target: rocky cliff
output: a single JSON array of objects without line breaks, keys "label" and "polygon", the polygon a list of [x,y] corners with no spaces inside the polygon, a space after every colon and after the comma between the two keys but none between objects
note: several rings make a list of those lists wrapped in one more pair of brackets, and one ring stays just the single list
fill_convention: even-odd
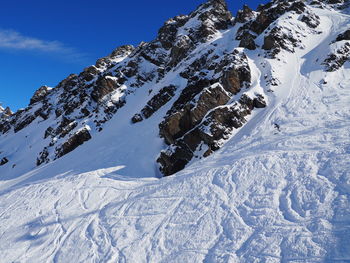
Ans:
[{"label": "rocky cliff", "polygon": [[[163,175],[170,175],[179,171],[195,160],[207,157],[219,149],[237,130],[248,122],[253,113],[269,106],[268,97],[280,83],[273,71],[266,74],[264,86],[257,86],[252,77],[255,65],[247,54],[253,50],[258,50],[258,56],[262,59],[282,59],[284,52],[294,53],[296,49],[304,48],[303,42],[308,35],[316,35],[322,33],[318,27],[321,19],[313,12],[313,8],[345,8],[347,2],[330,0],[326,3],[322,1],[307,1],[295,0],[291,1],[275,0],[266,5],[262,5],[255,11],[246,6],[233,18],[224,0],[210,0],[188,15],[178,16],[168,20],[159,31],[155,40],[134,47],[128,45],[119,47],[108,56],[98,60],[95,65],[86,68],[78,75],[72,74],[53,88],[43,86],[37,90],[31,99],[28,107],[13,114],[8,109],[0,116],[0,135],[6,144],[6,139],[20,133],[25,134],[25,138],[31,138],[31,145],[20,149],[36,157],[33,164],[38,166],[55,160],[64,156],[95,137],[99,133],[103,134],[104,126],[113,119],[128,118],[133,129],[142,123],[156,117],[158,133],[153,136],[159,136],[165,142],[161,148],[157,148],[158,154],[154,160]],[[347,31],[337,37],[332,44],[337,48],[322,62],[329,72],[341,68],[349,58],[350,50],[349,35]],[[13,168],[19,165],[18,152],[11,149],[5,149],[0,154],[0,159],[7,159],[6,165]],[[126,113],[119,113],[122,108],[128,109]],[[135,103],[135,97],[142,97]]]}]

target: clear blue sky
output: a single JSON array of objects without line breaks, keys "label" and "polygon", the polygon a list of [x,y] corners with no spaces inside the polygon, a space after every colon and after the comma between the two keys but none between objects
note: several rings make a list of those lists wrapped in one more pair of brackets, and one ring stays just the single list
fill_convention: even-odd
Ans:
[{"label": "clear blue sky", "polygon": [[[95,63],[97,59],[110,53],[115,47],[125,44],[137,45],[140,41],[149,41],[155,38],[158,30],[167,19],[176,15],[189,13],[206,0],[179,0],[175,1],[153,0],[146,1],[142,0],[125,1],[111,0],[51,0],[13,0],[9,1],[2,1],[0,11],[0,101],[15,110],[26,106],[34,91],[42,85],[54,86],[71,73],[78,73],[87,66]],[[229,7],[234,14],[245,3],[254,8],[260,3],[269,2],[265,0],[256,1],[227,0]]]}]

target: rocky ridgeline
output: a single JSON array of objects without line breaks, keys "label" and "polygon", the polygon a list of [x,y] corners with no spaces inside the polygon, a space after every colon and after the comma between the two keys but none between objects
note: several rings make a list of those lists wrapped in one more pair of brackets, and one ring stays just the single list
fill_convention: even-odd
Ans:
[{"label": "rocky ridgeline", "polygon": [[[155,40],[135,47],[127,45],[119,47],[108,56],[98,60],[96,64],[85,69],[79,75],[73,74],[69,76],[53,88],[44,86],[37,90],[31,99],[28,107],[15,113],[2,109],[0,113],[0,134],[18,133],[35,123],[46,125],[42,137],[45,145],[37,155],[37,165],[49,162],[65,155],[92,138],[96,132],[101,132],[105,123],[111,119],[128,101],[128,97],[146,87],[152,98],[130,119],[135,125],[152,117],[154,113],[165,106],[169,109],[159,125],[159,134],[164,140],[166,144],[157,161],[163,174],[170,175],[182,169],[195,158],[206,157],[221,147],[235,129],[243,126],[254,109],[267,107],[263,94],[246,95],[245,91],[251,86],[251,71],[244,48],[251,50],[262,48],[267,56],[276,57],[283,50],[293,53],[295,48],[302,47],[300,40],[304,32],[296,32],[275,23],[278,18],[287,13],[293,15],[313,33],[317,33],[319,19],[303,1],[299,0],[290,1],[276,0],[261,6],[255,11],[246,6],[233,18],[224,0],[212,0],[200,5],[192,14],[177,16],[168,20],[160,29]],[[238,24],[238,29],[235,37],[239,42],[239,47],[234,47],[229,50],[221,50],[215,43],[215,37],[226,30],[235,28]],[[154,92],[150,87],[164,82],[167,76],[175,73],[187,81],[185,86],[169,83]],[[338,59],[336,66],[332,66],[332,57],[325,61],[331,71],[341,66],[349,51],[348,42],[342,50],[344,57]],[[347,3],[340,0],[327,0],[329,4],[340,7]],[[264,35],[264,44],[260,47],[255,43],[259,35]],[[9,161],[5,153],[1,153],[1,165],[6,165]],[[311,1],[307,3],[321,7],[327,4],[323,1]],[[347,31],[337,41],[348,39]]]},{"label": "rocky ridgeline", "polygon": [[329,54],[323,63],[326,67],[326,71],[331,72],[333,72],[339,69],[348,61],[350,62],[350,29],[348,29],[342,34],[341,34],[331,43],[331,47],[333,47],[334,51],[333,53]]}]

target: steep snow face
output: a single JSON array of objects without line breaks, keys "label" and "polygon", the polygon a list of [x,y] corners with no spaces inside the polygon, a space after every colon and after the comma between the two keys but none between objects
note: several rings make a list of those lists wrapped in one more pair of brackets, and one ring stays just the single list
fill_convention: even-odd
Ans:
[{"label": "steep snow face", "polygon": [[[150,99],[170,83],[184,89],[188,80],[179,76],[181,64],[156,84],[152,83],[130,96],[126,104],[103,127],[103,131],[95,134],[86,126],[76,126],[90,132],[95,137],[56,161],[36,167],[31,166],[37,155],[29,156],[32,152],[20,151],[25,147],[30,149],[44,147],[47,142],[37,147],[42,138],[34,132],[46,128],[45,122],[36,122],[12,136],[10,132],[0,137],[0,149],[11,150],[18,166],[6,162],[0,169],[0,262],[306,262],[350,262],[350,110],[350,65],[348,60],[334,70],[328,70],[327,58],[348,40],[338,38],[349,29],[350,15],[323,4],[307,5],[305,10],[318,22],[316,27],[311,26],[294,10],[283,13],[259,35],[254,36],[255,50],[238,49],[239,54],[245,53],[247,64],[250,69],[250,84],[231,97],[228,103],[217,107],[233,106],[245,95],[250,98],[263,93],[268,107],[254,110],[246,119],[246,124],[230,133],[222,140],[222,148],[207,158],[199,160],[192,159],[186,168],[172,177],[157,179],[153,176],[159,171],[154,161],[164,147],[163,142],[157,135],[159,131],[158,125],[182,93],[176,91],[172,97],[172,87],[165,89],[171,100],[150,117],[134,124],[129,121],[136,113],[140,113]],[[233,27],[217,32],[211,40],[192,50],[193,54],[207,51],[207,46],[215,46],[219,55],[232,52],[240,42],[234,40],[243,23],[237,23]],[[223,85],[214,83],[208,88],[211,94]],[[248,22],[252,22],[259,17],[255,12]],[[198,148],[196,155],[206,152],[204,145],[202,149]],[[267,42],[272,44],[265,50],[260,48]]]}]

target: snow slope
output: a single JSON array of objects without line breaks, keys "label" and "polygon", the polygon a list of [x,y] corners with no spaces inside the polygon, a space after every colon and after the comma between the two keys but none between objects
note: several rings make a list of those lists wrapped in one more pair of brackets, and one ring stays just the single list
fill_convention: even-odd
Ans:
[{"label": "snow slope", "polygon": [[[307,36],[303,40],[304,47],[296,49],[295,54],[284,51],[279,55],[279,60],[264,58],[262,50],[247,51],[253,74],[253,90],[262,90],[267,94],[269,107],[255,112],[245,126],[236,132],[220,151],[205,159],[196,162],[172,177],[157,179],[147,163],[154,160],[156,152],[142,159],[145,163],[144,171],[141,165],[133,166],[131,156],[139,156],[149,153],[142,144],[125,152],[130,156],[117,155],[118,163],[113,155],[128,145],[124,139],[141,141],[139,130],[132,132],[128,127],[130,118],[120,119],[122,125],[108,122],[102,134],[63,158],[13,178],[2,178],[0,184],[0,262],[350,262],[350,66],[349,62],[336,72],[325,72],[322,62],[331,50],[330,43],[341,33],[345,31],[350,23],[350,16],[334,10],[313,8],[313,12],[320,16],[322,33]],[[268,90],[264,76],[270,74],[278,80],[279,84],[272,93]],[[156,126],[140,123],[147,139],[156,133]],[[287,26],[291,23],[287,14],[276,21]],[[146,142],[161,148],[162,141],[155,137],[154,142]],[[111,141],[113,134],[129,134]],[[98,150],[99,155],[85,155]]]}]

